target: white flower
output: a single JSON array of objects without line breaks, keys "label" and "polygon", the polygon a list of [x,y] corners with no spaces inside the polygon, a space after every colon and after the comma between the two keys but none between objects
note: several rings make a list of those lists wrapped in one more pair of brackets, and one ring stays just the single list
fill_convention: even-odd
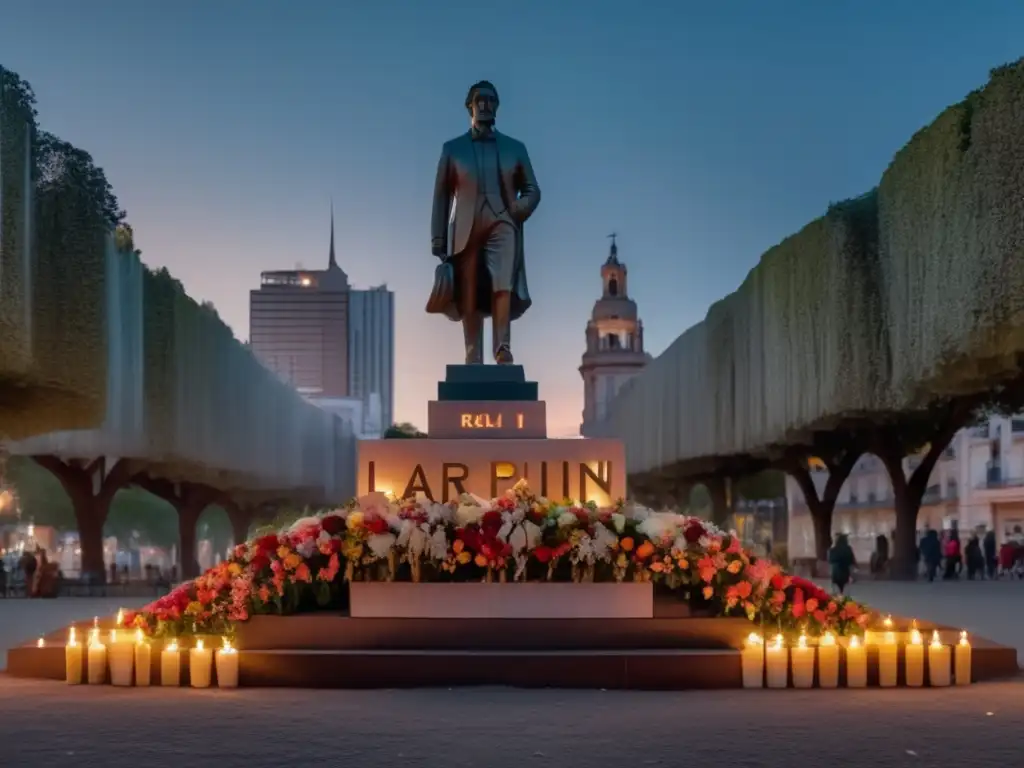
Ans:
[{"label": "white flower", "polygon": [[487,510],[480,506],[473,504],[460,504],[455,513],[455,520],[458,526],[465,527],[477,523],[483,516]]},{"label": "white flower", "polygon": [[611,560],[612,546],[617,542],[617,538],[605,525],[598,525],[595,529],[595,534],[592,547],[595,558],[601,560]]},{"label": "white flower", "polygon": [[528,547],[528,537],[527,532],[524,527],[520,525],[515,527],[509,536],[508,542],[512,549],[513,553],[517,555]]},{"label": "white flower", "polygon": [[409,519],[405,519],[400,521],[398,536],[396,540],[396,546],[403,548],[407,546],[413,531],[417,527],[414,521]]},{"label": "white flower", "polygon": [[512,522],[511,517],[507,514],[503,515],[504,520],[503,524],[497,533],[497,538],[502,541],[508,541],[508,535],[512,532],[514,523]]},{"label": "white flower", "polygon": [[301,541],[295,548],[297,553],[301,555],[304,558],[309,559],[317,550],[317,541],[311,538]]},{"label": "white flower", "polygon": [[407,548],[409,553],[414,556],[421,556],[426,550],[430,543],[430,540],[426,532],[419,527],[413,526],[409,535]]},{"label": "white flower", "polygon": [[288,533],[294,533],[306,528],[315,526],[319,527],[321,523],[320,517],[316,516],[308,516],[296,520],[288,529]]},{"label": "white flower", "polygon": [[431,559],[438,561],[442,561],[446,558],[448,551],[448,544],[446,532],[443,528],[439,528],[431,535],[429,543],[429,555]]},{"label": "white flower", "polygon": [[571,527],[577,523],[577,518],[572,512],[563,512],[557,519],[558,527]]},{"label": "white flower", "polygon": [[542,528],[530,521],[525,521],[522,526],[525,531],[527,538],[527,549],[532,550],[539,546],[542,540]]},{"label": "white flower", "polygon": [[626,522],[626,516],[620,513],[613,513],[611,516],[612,521],[616,532],[621,534],[624,531]]},{"label": "white flower", "polygon": [[573,563],[582,563],[580,562],[592,563],[595,558],[595,553],[593,545],[593,540],[588,534],[581,535],[572,551],[571,559]]},{"label": "white flower", "polygon": [[385,558],[391,550],[395,544],[396,538],[393,534],[387,534],[371,535],[367,540],[367,544],[373,554],[378,558]]}]

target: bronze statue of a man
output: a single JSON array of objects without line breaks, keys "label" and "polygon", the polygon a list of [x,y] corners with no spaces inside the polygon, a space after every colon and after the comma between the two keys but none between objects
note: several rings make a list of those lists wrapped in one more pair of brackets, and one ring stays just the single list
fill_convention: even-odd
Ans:
[{"label": "bronze statue of a man", "polygon": [[489,81],[481,81],[470,87],[465,103],[471,119],[470,131],[444,144],[437,170],[431,223],[432,253],[443,260],[450,259],[455,273],[451,306],[441,310],[454,320],[462,319],[467,364],[482,364],[483,317],[492,316],[494,359],[501,364],[512,364],[511,321],[521,316],[531,304],[526,281],[523,248],[523,225],[540,203],[541,194],[524,144],[493,129],[499,102],[496,88]]}]

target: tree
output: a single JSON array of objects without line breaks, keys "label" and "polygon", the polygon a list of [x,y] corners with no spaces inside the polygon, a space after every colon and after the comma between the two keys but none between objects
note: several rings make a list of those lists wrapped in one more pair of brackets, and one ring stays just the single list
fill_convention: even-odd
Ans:
[{"label": "tree", "polygon": [[386,439],[396,439],[423,438],[427,435],[408,422],[394,424],[387,429],[383,436]]},{"label": "tree", "polygon": [[125,221],[121,221],[115,228],[115,242],[117,249],[121,252],[134,254],[136,257],[140,257],[142,252],[136,247],[134,239],[134,232],[132,226]]},{"label": "tree", "polygon": [[31,85],[16,73],[0,66],[0,89],[2,89],[4,102],[10,105],[30,118],[34,129],[37,116],[36,103],[36,97]]},{"label": "tree", "polygon": [[120,209],[117,199],[102,169],[96,166],[90,154],[46,131],[38,131],[33,151],[37,168],[36,184],[38,193],[44,194],[68,188],[84,191],[92,209],[89,213],[94,214],[105,223],[109,230],[114,230],[125,219],[125,212]]}]

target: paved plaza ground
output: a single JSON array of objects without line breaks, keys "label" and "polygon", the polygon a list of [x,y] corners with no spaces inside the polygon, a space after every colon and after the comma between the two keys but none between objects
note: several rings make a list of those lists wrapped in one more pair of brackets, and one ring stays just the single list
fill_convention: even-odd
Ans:
[{"label": "paved plaza ground", "polygon": [[[669,693],[486,689],[390,691],[218,690],[71,688],[55,683],[0,678],[0,766],[104,767],[175,766],[231,768],[302,764],[308,766],[478,766],[485,768],[512,766],[699,766],[724,763],[736,768],[748,766],[1024,766],[1024,678],[950,690],[693,692]],[[853,595],[883,610],[954,624],[1024,650],[1024,584],[945,583],[923,584],[864,583],[854,585]],[[117,600],[66,599],[58,601],[0,601],[0,644],[5,647],[76,619],[117,610]]]}]

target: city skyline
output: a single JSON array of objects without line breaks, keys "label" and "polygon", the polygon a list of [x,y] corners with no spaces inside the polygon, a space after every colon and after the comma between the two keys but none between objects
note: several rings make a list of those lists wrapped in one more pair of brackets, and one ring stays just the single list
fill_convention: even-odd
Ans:
[{"label": "city skyline", "polygon": [[[339,258],[357,285],[388,284],[396,293],[396,420],[425,424],[425,406],[446,363],[460,359],[458,327],[422,314],[434,264],[428,246],[429,195],[439,143],[466,125],[462,103],[467,85],[482,76],[494,80],[503,100],[497,126],[528,142],[546,202],[526,232],[534,306],[516,327],[516,352],[549,404],[551,434],[570,434],[577,426],[584,396],[576,369],[609,229],[620,229],[623,258],[631,264],[631,293],[644,309],[647,348],[656,355],[715,301],[736,288],[764,250],[824,211],[830,201],[863,194],[915,131],[986,78],[987,70],[1019,55],[1015,34],[1024,11],[1007,3],[1002,13],[951,12],[937,19],[877,4],[806,9],[799,24],[750,3],[743,15],[727,9],[622,9],[609,4],[566,3],[553,11],[525,2],[506,28],[492,23],[494,60],[481,64],[472,49],[437,45],[440,34],[469,39],[493,12],[483,7],[469,19],[450,9],[422,9],[408,3],[384,3],[369,10],[251,7],[244,16],[198,4],[142,10],[120,1],[68,7],[54,19],[35,3],[11,2],[0,37],[5,62],[35,86],[43,126],[93,154],[126,208],[146,263],[169,269],[197,300],[212,300],[240,338],[248,338],[247,295],[261,271],[320,260],[328,200],[338,202]],[[46,27],[51,44],[42,52],[29,31]],[[515,56],[523,34],[531,35],[530,57]]]}]

